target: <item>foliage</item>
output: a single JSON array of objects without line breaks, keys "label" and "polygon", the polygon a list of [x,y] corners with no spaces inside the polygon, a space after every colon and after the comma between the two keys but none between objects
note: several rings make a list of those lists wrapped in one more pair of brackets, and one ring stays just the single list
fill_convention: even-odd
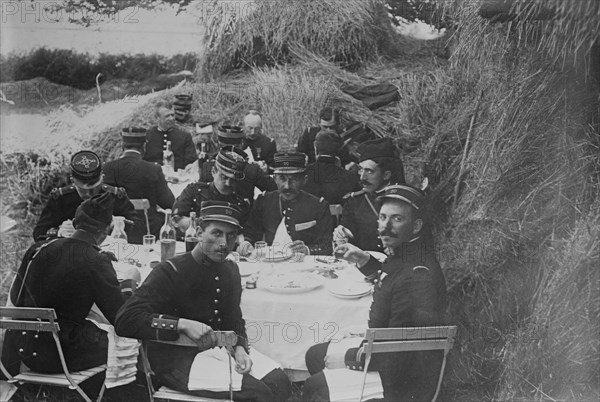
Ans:
[{"label": "foliage", "polygon": [[96,84],[95,80],[98,73],[103,73],[104,79],[123,79],[139,81],[154,77],[159,74],[172,73],[184,70],[194,70],[197,62],[197,55],[192,53],[175,55],[170,57],[154,54],[150,55],[138,54],[133,55],[129,54],[116,55],[103,53],[96,56],[85,53],[79,53],[69,49],[50,49],[42,47],[27,53],[14,53],[7,56],[0,55],[0,82],[18,81],[32,79],[38,77],[43,77],[54,83],[82,89],[94,88]]}]

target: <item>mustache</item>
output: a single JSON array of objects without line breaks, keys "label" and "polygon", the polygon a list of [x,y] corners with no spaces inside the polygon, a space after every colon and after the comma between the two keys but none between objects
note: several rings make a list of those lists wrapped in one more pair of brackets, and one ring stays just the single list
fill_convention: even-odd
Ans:
[{"label": "mustache", "polygon": [[388,229],[384,229],[382,230],[378,230],[378,234],[381,236],[384,236],[396,238],[398,237],[398,234]]},{"label": "mustache", "polygon": [[360,185],[364,187],[365,186],[373,184],[365,180],[361,180],[360,183]]}]

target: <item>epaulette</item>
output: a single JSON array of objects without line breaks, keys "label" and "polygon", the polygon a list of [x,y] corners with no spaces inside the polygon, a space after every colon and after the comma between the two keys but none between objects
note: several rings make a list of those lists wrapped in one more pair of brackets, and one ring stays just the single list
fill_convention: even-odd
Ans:
[{"label": "epaulette", "polygon": [[356,197],[366,193],[366,190],[363,189],[358,191],[348,193],[342,197],[345,201],[347,199]]},{"label": "epaulette", "polygon": [[102,190],[106,192],[110,193],[114,195],[118,198],[123,198],[127,197],[127,193],[125,188],[121,187],[116,187],[106,184],[102,184]]},{"label": "epaulette", "polygon": [[62,196],[66,194],[72,193],[76,191],[76,189],[74,185],[70,185],[64,187],[56,188],[52,189],[49,195],[50,195],[51,198],[56,200],[57,199],[61,196]]}]

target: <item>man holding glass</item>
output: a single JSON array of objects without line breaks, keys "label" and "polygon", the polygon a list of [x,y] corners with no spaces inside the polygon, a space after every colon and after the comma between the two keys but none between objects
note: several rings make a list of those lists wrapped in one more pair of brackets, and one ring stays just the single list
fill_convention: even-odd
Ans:
[{"label": "man holding glass", "polygon": [[240,255],[249,255],[253,249],[253,242],[264,240],[269,244],[282,249],[289,248],[292,253],[315,254],[330,254],[334,221],[327,202],[303,191],[302,188],[306,181],[306,155],[298,152],[281,152],[274,155],[274,175],[278,190],[264,193],[257,197],[243,231],[245,241],[240,248]]}]

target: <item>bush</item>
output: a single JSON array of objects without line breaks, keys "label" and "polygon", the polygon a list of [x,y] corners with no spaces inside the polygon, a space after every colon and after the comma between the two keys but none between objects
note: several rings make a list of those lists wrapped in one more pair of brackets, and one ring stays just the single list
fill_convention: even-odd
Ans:
[{"label": "bush", "polygon": [[142,81],[160,74],[172,73],[184,70],[194,71],[198,57],[192,53],[182,54],[169,57],[160,55],[128,54],[115,55],[102,53],[95,58],[87,53],[78,53],[72,50],[60,49],[50,49],[43,47],[32,51],[28,54],[18,53],[0,57],[0,82],[27,80],[39,77],[44,77],[54,83],[86,90],[95,87],[97,73],[103,73],[103,79],[126,79],[136,81]]}]

